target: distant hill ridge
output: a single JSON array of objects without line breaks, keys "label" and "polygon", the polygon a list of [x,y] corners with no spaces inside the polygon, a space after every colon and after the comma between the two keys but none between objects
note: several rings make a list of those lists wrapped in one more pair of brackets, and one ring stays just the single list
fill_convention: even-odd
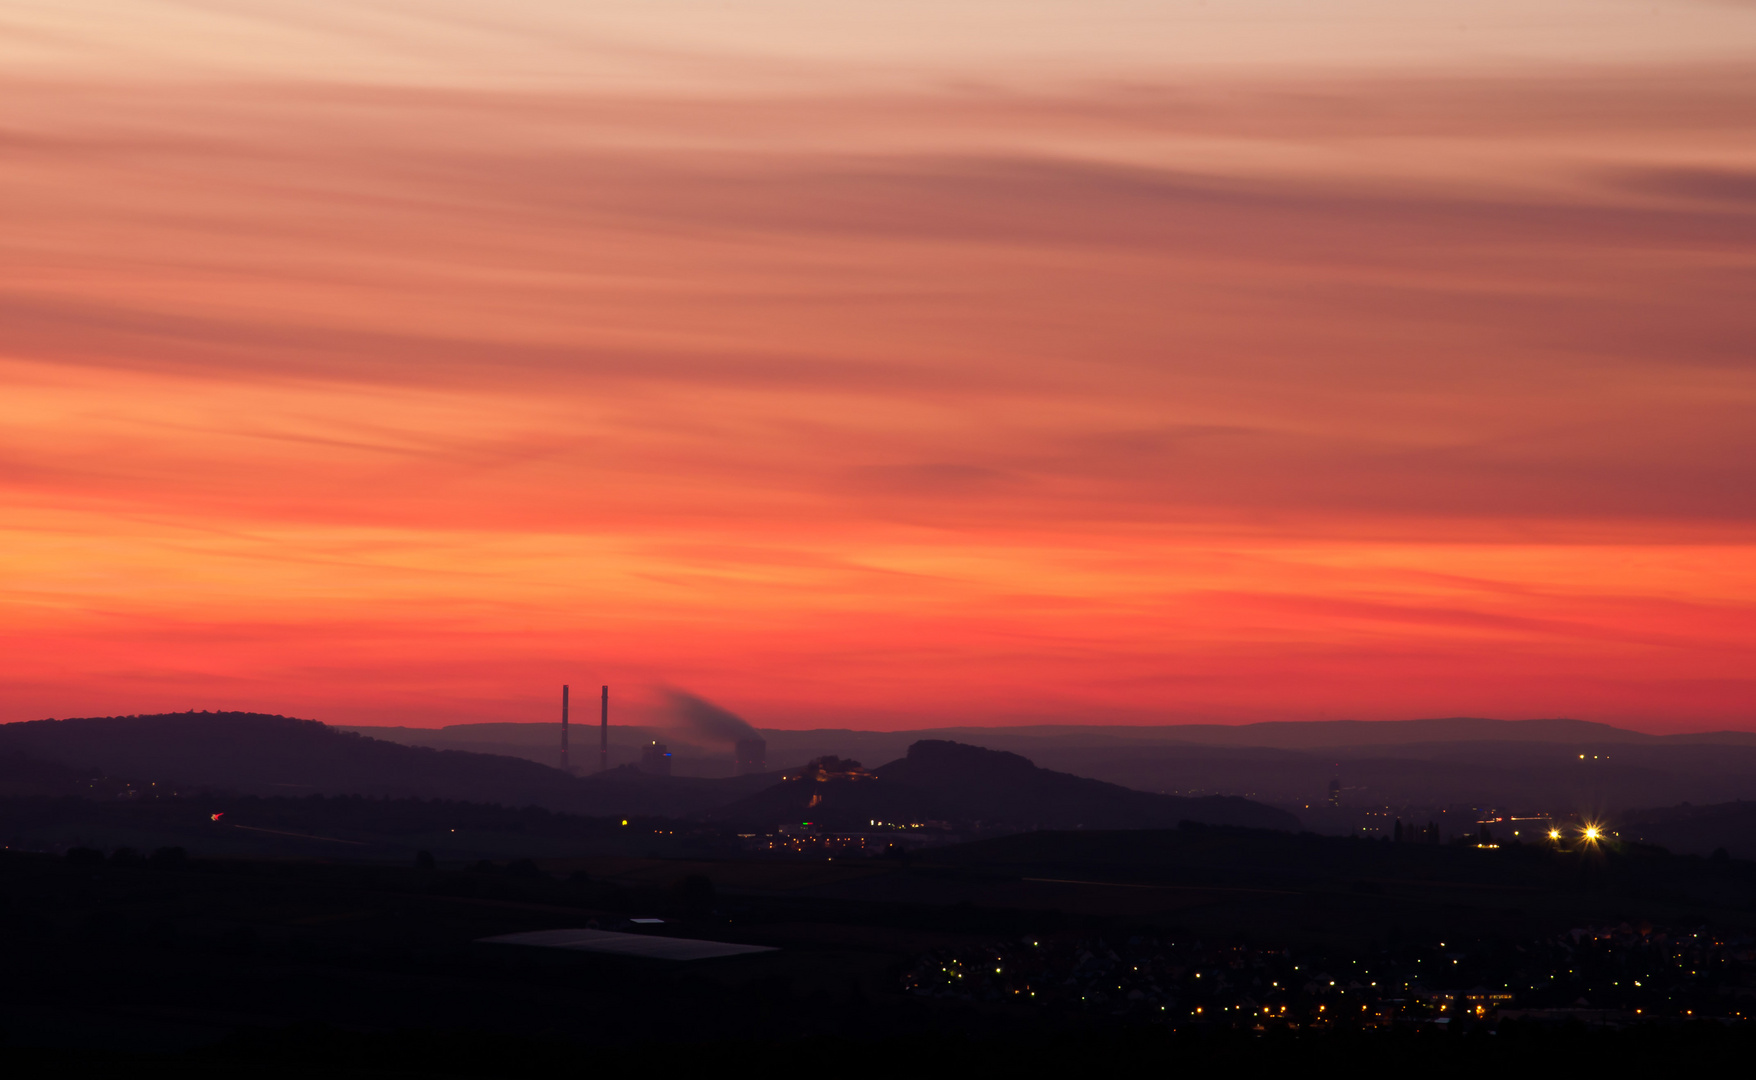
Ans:
[{"label": "distant hill ridge", "polygon": [[1503,742],[1573,744],[1726,744],[1756,746],[1756,732],[1729,730],[1656,736],[1599,722],[1562,718],[1511,720],[1469,717],[1374,721],[1346,720],[1270,721],[1247,724],[1097,725],[1059,724],[937,728],[876,732],[841,729],[763,730],[770,741],[837,735],[868,739],[972,739],[1000,737],[1062,741],[1171,744],[1282,749],[1319,749],[1355,746],[1393,746],[1456,742]]},{"label": "distant hill ridge", "polygon": [[[774,823],[792,818],[796,791],[771,775],[717,779],[649,776],[628,767],[582,777],[520,758],[398,744],[286,716],[236,712],[186,713],[31,721],[0,726],[0,753],[131,779],[266,795],[324,794],[463,800],[516,807],[532,805],[585,814],[644,814],[682,818],[730,805],[781,810]],[[917,820],[924,816],[1050,826],[1157,827],[1187,819],[1275,828],[1297,827],[1291,815],[1242,798],[1182,798],[1137,791],[1105,782],[1039,768],[1023,756],[940,740],[925,740],[910,747],[906,756],[877,769],[878,781],[860,785],[859,795],[886,798],[885,814]],[[863,811],[838,793],[835,800],[853,825]]]},{"label": "distant hill ridge", "polygon": [[[936,739],[972,743],[1030,754],[1034,748],[1075,744],[1090,748],[1113,746],[1193,747],[1313,751],[1470,743],[1545,744],[1580,747],[1638,745],[1660,746],[1721,745],[1756,747],[1756,732],[1729,730],[1656,736],[1599,722],[1562,718],[1507,720],[1472,717],[1380,721],[1336,720],[1258,722],[1250,724],[1096,725],[1054,724],[931,728],[879,731],[838,728],[798,729],[762,729],[771,760],[785,766],[832,752],[870,761],[886,761],[902,756],[913,741]],[[344,729],[399,743],[510,754],[547,762],[558,752],[558,730],[554,723],[463,723],[433,729],[353,726]],[[629,738],[662,737],[662,733],[613,725],[610,739],[618,746]]]},{"label": "distant hill ridge", "polygon": [[769,829],[784,823],[810,821],[828,829],[866,831],[874,821],[973,821],[1018,828],[1165,828],[1187,821],[1287,830],[1298,828],[1298,820],[1288,813],[1239,797],[1188,798],[1142,792],[1097,780],[1040,768],[1024,756],[943,740],[917,740],[903,758],[878,767],[867,776],[817,777],[810,774],[772,787],[714,812],[714,817]]},{"label": "distant hill ridge", "polygon": [[[1483,803],[1542,813],[1589,805],[1601,810],[1756,799],[1756,733],[1731,731],[1654,735],[1578,719],[1494,720],[1474,716],[1396,721],[1275,722],[1245,725],[1051,725],[882,731],[836,729],[762,730],[771,763],[786,768],[829,754],[874,764],[899,760],[919,740],[951,741],[1019,754],[1041,767],[1150,792],[1189,796],[1230,794],[1284,806],[1318,831],[1370,823],[1315,819],[1304,811],[1323,801],[1330,781],[1340,781],[1344,805],[1438,806]],[[558,725],[529,723],[428,729],[361,729],[379,737],[421,745],[512,754],[553,765],[558,752]],[[688,749],[672,739],[681,772],[730,772],[730,749]],[[610,729],[612,760],[630,760],[634,729]]]}]

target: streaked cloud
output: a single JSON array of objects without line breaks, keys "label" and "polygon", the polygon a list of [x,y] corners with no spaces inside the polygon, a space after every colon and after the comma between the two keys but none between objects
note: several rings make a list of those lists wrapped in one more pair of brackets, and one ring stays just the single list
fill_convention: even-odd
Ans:
[{"label": "streaked cloud", "polygon": [[[1180,25],[1158,5],[1101,4],[1064,42],[1071,7],[1032,4],[998,43],[954,35],[927,46],[893,20],[867,42],[828,14],[767,38],[716,16],[683,29],[647,5],[587,18],[570,6],[26,4],[0,100],[0,535],[7,717],[228,705],[397,723],[524,716],[564,680],[694,686],[760,724],[1567,713],[1660,727],[1748,723],[1752,685],[1756,230],[1749,71],[1723,45],[1750,9],[1674,2],[1658,34],[1640,5],[1603,4],[1575,62],[1556,60],[1574,4],[1471,6],[1483,32],[1418,72],[1405,59],[1444,30],[1435,14],[1376,24],[1371,3],[1332,5],[1346,34],[1319,48],[1184,13],[1221,62],[1203,63],[1128,28]],[[228,58],[238,42],[273,42],[256,67]],[[975,6],[950,5],[947,26],[989,26]]]}]

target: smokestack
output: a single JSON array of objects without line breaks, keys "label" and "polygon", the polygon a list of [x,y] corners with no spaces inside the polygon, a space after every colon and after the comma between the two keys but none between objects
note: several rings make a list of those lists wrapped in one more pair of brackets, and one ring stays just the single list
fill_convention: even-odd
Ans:
[{"label": "smokestack", "polygon": [[563,771],[569,771],[569,747],[568,742],[569,736],[568,719],[569,705],[569,687],[565,683],[562,688],[561,705],[561,745],[560,758]]},{"label": "smokestack", "polygon": [[603,685],[601,696],[600,751],[600,771],[607,771],[608,764],[608,685]]}]

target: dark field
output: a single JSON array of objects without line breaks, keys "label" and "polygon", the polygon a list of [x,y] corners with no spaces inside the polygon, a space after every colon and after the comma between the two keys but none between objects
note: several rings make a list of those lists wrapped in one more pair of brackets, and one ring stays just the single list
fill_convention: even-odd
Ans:
[{"label": "dark field", "polygon": [[[1671,856],[1632,846],[1573,851],[1408,845],[1215,828],[1151,832],[1025,834],[897,858],[824,861],[653,858],[630,855],[417,867],[339,861],[9,854],[0,862],[7,1051],[19,1062],[127,1067],[145,1062],[219,1074],[239,1067],[368,1075],[519,1075],[596,1067],[699,1067],[735,1059],[837,1061],[836,1072],[957,1071],[984,1062],[1026,1066],[1170,1056],[1214,1066],[1369,1055],[1450,1075],[1516,1054],[1522,1061],[1737,1056],[1755,1047],[1742,1017],[1756,999],[1756,863]],[[775,953],[677,965],[477,943],[495,934],[586,925],[779,947]],[[1476,1008],[1483,988],[1510,995]]]}]

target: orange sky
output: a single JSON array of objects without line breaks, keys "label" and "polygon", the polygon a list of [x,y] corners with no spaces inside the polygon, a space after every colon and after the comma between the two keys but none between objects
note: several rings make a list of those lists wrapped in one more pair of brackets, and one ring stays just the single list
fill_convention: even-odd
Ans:
[{"label": "orange sky", "polygon": [[683,685],[771,727],[1571,715],[1659,731],[1756,725],[1756,65],[1756,6],[1726,2],[1144,3],[640,4],[22,1],[0,25],[0,719],[242,707],[358,724],[550,719],[557,684],[615,684],[632,720],[654,686]]}]

